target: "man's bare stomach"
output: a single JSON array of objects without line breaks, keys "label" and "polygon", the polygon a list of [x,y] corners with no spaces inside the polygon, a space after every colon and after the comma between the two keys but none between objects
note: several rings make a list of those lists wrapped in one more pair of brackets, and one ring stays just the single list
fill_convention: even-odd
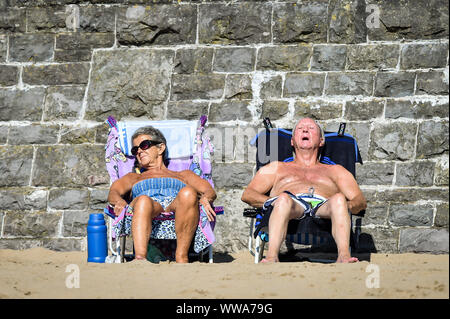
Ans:
[{"label": "man's bare stomach", "polygon": [[309,193],[313,192],[314,195],[319,195],[325,198],[329,198],[338,192],[338,188],[331,180],[321,181],[304,181],[294,178],[285,178],[277,181],[272,188],[270,194],[271,198],[277,196],[283,192],[288,191],[294,194],[305,193]]}]

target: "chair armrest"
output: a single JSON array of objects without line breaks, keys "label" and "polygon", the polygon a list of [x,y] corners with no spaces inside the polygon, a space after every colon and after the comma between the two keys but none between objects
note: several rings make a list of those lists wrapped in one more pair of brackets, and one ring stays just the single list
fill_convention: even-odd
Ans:
[{"label": "chair armrest", "polygon": [[245,210],[244,208],[243,216],[246,217],[255,218],[259,212],[260,214],[262,210],[261,208],[260,208],[246,208]]}]

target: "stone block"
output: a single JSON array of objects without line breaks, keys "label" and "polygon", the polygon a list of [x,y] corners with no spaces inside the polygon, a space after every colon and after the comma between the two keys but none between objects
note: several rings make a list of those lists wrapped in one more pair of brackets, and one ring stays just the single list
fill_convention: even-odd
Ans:
[{"label": "stone block", "polygon": [[104,161],[104,145],[73,145],[69,146],[42,146],[37,148],[32,180],[32,186],[77,187],[86,187],[109,184],[109,177],[107,173]]},{"label": "stone block", "polygon": [[[79,7],[80,17],[79,26],[81,28],[77,31],[86,32],[94,32],[109,33],[113,34],[115,32],[116,24],[116,11],[119,10],[117,6],[90,5],[89,5]],[[112,3],[109,0],[108,3]]]},{"label": "stone block", "polygon": [[250,207],[248,205],[240,200],[242,193],[241,189],[230,188],[232,189],[222,189],[217,191],[217,198],[214,204],[218,206],[224,206],[225,210],[225,215],[218,215],[215,230],[216,242],[214,245],[214,251],[227,253],[239,251],[247,247],[250,222],[250,218],[244,218],[242,215],[244,208]]},{"label": "stone block", "polygon": [[359,185],[392,185],[393,179],[394,178],[395,164],[393,163],[366,162],[362,165],[356,165],[356,173],[357,181]]},{"label": "stone block", "polygon": [[22,77],[23,82],[32,85],[54,85],[77,84],[86,84],[88,81],[90,67],[89,63],[61,63],[63,64],[41,65],[34,65],[24,66]]},{"label": "stone block", "polygon": [[412,228],[408,228],[400,230],[400,238],[399,249],[401,253],[409,252],[420,253],[436,253],[434,254],[449,253],[449,235],[448,230],[444,229],[434,229]]},{"label": "stone block", "polygon": [[89,200],[89,193],[87,189],[82,189],[56,188],[58,189],[51,189],[49,192],[49,200],[48,204],[49,208],[57,210],[83,210],[87,208]]},{"label": "stone block", "polygon": [[66,28],[66,20],[71,13],[70,11],[66,11],[66,6],[57,6],[55,7],[30,7],[26,9],[27,27],[27,32],[52,32],[73,31],[73,28]]},{"label": "stone block", "polygon": [[424,121],[419,124],[419,128],[417,138],[417,144],[416,157],[419,159],[426,158],[442,154],[449,151],[449,125],[448,121],[440,122],[442,121]]},{"label": "stone block", "polygon": [[123,45],[167,45],[195,43],[196,39],[197,13],[197,9],[195,5],[188,4],[184,5],[162,5],[132,6],[118,9],[117,26],[117,41]]},{"label": "stone block", "polygon": [[40,247],[41,247],[55,251],[87,251],[87,246],[86,237],[84,236],[81,238],[43,238]]},{"label": "stone block", "polygon": [[259,49],[256,69],[259,70],[288,71],[308,71],[310,66],[310,60],[312,52],[312,47],[309,45],[297,45],[295,46],[283,46],[263,47]]},{"label": "stone block", "polygon": [[42,247],[43,243],[43,239],[38,238],[38,239],[13,238],[12,238],[4,238],[0,239],[0,249],[6,249],[21,250],[39,247]]},{"label": "stone block", "polygon": [[8,39],[6,35],[0,35],[0,62],[6,62],[7,56],[7,43]]},{"label": "stone block", "polygon": [[344,117],[349,120],[371,120],[382,117],[384,110],[385,101],[381,99],[376,99],[367,101],[355,100],[351,100],[346,102],[345,107],[345,113]]},{"label": "stone block", "polygon": [[193,75],[175,74],[172,78],[172,84],[171,99],[172,101],[183,100],[208,99],[218,99],[222,97],[225,83],[225,75],[221,74],[201,75],[203,74]]},{"label": "stone block", "polygon": [[212,122],[217,122],[239,120],[249,121],[252,119],[252,115],[248,107],[249,103],[248,101],[230,100],[225,100],[224,102],[216,103],[212,103],[210,107],[210,111],[209,120]]},{"label": "stone block", "polygon": [[83,237],[87,236],[87,225],[89,218],[89,212],[85,211],[73,211],[65,210],[63,214],[63,228],[62,233],[63,237]]},{"label": "stone block", "polygon": [[0,144],[4,144],[6,143],[9,131],[9,127],[7,126],[0,126]]},{"label": "stone block", "polygon": [[362,232],[360,238],[360,245],[359,250],[364,251],[390,253],[398,253],[398,244],[399,230],[386,227],[362,227]]},{"label": "stone block", "polygon": [[393,44],[381,44],[367,45],[348,45],[347,56],[347,70],[377,70],[396,69],[399,59],[399,45]]},{"label": "stone block", "polygon": [[65,33],[56,35],[55,54],[55,60],[63,62],[74,61],[74,62],[83,61],[90,61],[92,49],[97,48],[111,48],[114,44],[114,33]]},{"label": "stone block", "polygon": [[333,102],[324,100],[320,101],[307,101],[301,100],[295,102],[294,117],[296,120],[305,117],[310,117],[317,120],[325,120],[337,118],[341,118],[343,110],[343,104],[338,102]]},{"label": "stone block", "polygon": [[225,3],[203,4],[199,6],[198,42],[202,44],[244,44],[267,43],[271,42],[271,20],[272,4],[268,3],[255,3],[247,2],[245,3]]},{"label": "stone block", "polygon": [[327,2],[323,1],[308,1],[300,4],[294,3],[273,3],[273,25],[272,30],[274,43],[327,43]]},{"label": "stone block", "polygon": [[374,76],[372,73],[364,72],[347,72],[343,73],[329,73],[327,78],[325,90],[325,95],[359,95],[370,96],[372,95],[373,87]]},{"label": "stone block", "polygon": [[281,76],[280,75],[276,75],[265,79],[261,84],[260,93],[260,98],[265,99],[276,99],[281,98],[282,92],[283,80]]},{"label": "stone block", "polygon": [[284,87],[284,97],[293,97],[318,96],[322,96],[325,78],[325,74],[307,73],[290,73],[286,75]]},{"label": "stone block", "polygon": [[104,122],[99,125],[95,127],[96,132],[95,143],[106,144],[110,128],[109,129],[109,125]]},{"label": "stone block", "polygon": [[311,70],[318,71],[340,71],[344,70],[346,62],[347,50],[347,46],[341,45],[315,45],[313,49],[313,56],[311,64]]},{"label": "stone block", "polygon": [[430,161],[413,161],[415,162],[401,163],[396,163],[396,180],[395,184],[398,186],[432,186],[434,179],[435,163]]},{"label": "stone block", "polygon": [[62,126],[60,133],[60,139],[59,144],[74,144],[91,143],[95,143],[95,136],[96,132],[95,128],[79,127],[66,126]]},{"label": "stone block", "polygon": [[173,67],[174,51],[168,50],[140,49],[130,49],[126,50],[119,50],[99,51],[94,54],[90,81],[88,89],[85,119],[103,122],[108,114],[114,116],[118,120],[124,116],[145,117],[154,120],[162,119],[164,114],[162,103],[167,100],[170,84],[170,75]]},{"label": "stone block", "polygon": [[53,57],[55,42],[55,36],[51,34],[19,34],[10,36],[9,41],[9,61],[14,62],[37,62],[52,61]]},{"label": "stone block", "polygon": [[19,68],[16,66],[4,65],[0,65],[0,86],[10,86],[17,85],[19,77]]},{"label": "stone block", "polygon": [[376,225],[377,226],[386,226],[387,224],[387,217],[389,209],[389,205],[386,203],[373,202],[369,202],[367,206],[364,218],[362,218],[362,226],[372,225],[372,226]]},{"label": "stone block", "polygon": [[276,120],[280,119],[284,117],[288,114],[289,110],[289,102],[285,101],[283,101],[267,100],[263,102],[262,107],[262,111],[261,118],[269,117],[272,120]]},{"label": "stone block", "polygon": [[328,9],[328,20],[329,28],[328,32],[329,42],[334,43],[357,43],[366,42],[367,28],[365,22],[367,13],[365,12],[366,6],[364,1],[352,0],[333,0],[329,2]]},{"label": "stone block", "polygon": [[371,201],[390,202],[415,202],[424,200],[443,201],[448,201],[448,196],[449,194],[448,189],[442,188],[417,188],[405,187],[407,188],[388,189],[382,190],[378,190],[370,195],[371,197]]},{"label": "stone block", "polygon": [[436,205],[436,213],[434,221],[434,226],[437,227],[443,227],[448,229],[449,225],[449,204],[448,202],[446,203],[440,203]]},{"label": "stone block", "polygon": [[414,93],[415,73],[409,72],[401,72],[397,73],[387,72],[381,72],[376,75],[374,95],[381,97],[400,97],[413,95]]},{"label": "stone block", "polygon": [[434,68],[443,68],[447,65],[448,47],[448,43],[444,43],[422,44],[410,43],[412,44],[406,44],[402,47],[401,54],[401,58],[400,67],[404,70],[411,69]]},{"label": "stone block", "polygon": [[403,204],[391,203],[389,210],[389,223],[394,226],[431,226],[433,218],[433,206],[430,204],[426,205],[408,204]]},{"label": "stone block", "polygon": [[449,92],[448,75],[445,74],[445,72],[437,71],[430,71],[426,72],[418,72],[417,75],[416,90],[415,94],[418,95],[426,94],[435,95],[448,95]]},{"label": "stone block", "polygon": [[231,188],[242,187],[246,187],[251,180],[253,176],[253,169],[254,165],[251,163],[216,163],[214,167],[214,176],[213,178],[216,189]]},{"label": "stone block", "polygon": [[42,107],[45,96],[45,89],[37,87],[23,90],[18,90],[0,89],[0,121],[40,121],[42,117]]},{"label": "stone block", "polygon": [[27,186],[29,185],[33,156],[33,146],[0,146],[0,171],[2,172],[0,176],[0,187]]},{"label": "stone block", "polygon": [[89,204],[89,209],[96,210],[103,210],[107,205],[107,199],[109,192],[109,188],[107,189],[101,189],[95,188],[97,189],[91,189],[90,191]]},{"label": "stone block", "polygon": [[61,212],[50,213],[42,211],[33,211],[35,212],[27,211],[11,211],[6,213],[5,212],[3,233],[5,237],[30,237],[35,238],[50,237],[54,237],[58,235],[59,223],[61,219]]},{"label": "stone block", "polygon": [[21,8],[8,8],[8,10],[2,11],[2,14],[0,16],[0,34],[10,33],[21,32],[26,32],[26,13],[25,9]]},{"label": "stone block", "polygon": [[186,74],[197,73],[208,73],[212,72],[212,62],[214,51],[214,49],[210,48],[201,48],[189,49],[191,48],[183,49],[176,50],[174,73]]},{"label": "stone block", "polygon": [[169,102],[167,109],[167,119],[171,119],[199,120],[202,115],[208,115],[208,102],[180,101],[174,102]]},{"label": "stone block", "polygon": [[425,6],[422,0],[400,1],[394,1],[376,0],[371,2],[372,5],[376,5],[380,13],[380,20],[379,27],[368,28],[368,39],[371,41],[390,41],[406,39],[410,40],[447,38],[449,33],[448,25],[448,1],[444,0],[429,0]]},{"label": "stone block", "polygon": [[369,152],[369,158],[372,160],[410,160],[414,155],[414,147],[416,138],[417,124],[415,123],[390,123],[388,124],[381,124],[377,125],[373,128]]},{"label": "stone block", "polygon": [[242,74],[230,74],[226,76],[225,86],[225,90],[224,97],[227,99],[240,99],[238,100],[252,99],[253,95],[252,88],[252,78],[250,75]]},{"label": "stone block", "polygon": [[[369,159],[368,153],[369,149],[369,145],[371,136],[371,124],[367,122],[358,123],[356,122],[347,122],[346,129],[345,133],[352,135],[356,139],[360,152],[363,162]],[[324,124],[324,131],[337,132],[339,128],[340,122],[330,122]]]},{"label": "stone block", "polygon": [[84,86],[54,86],[47,89],[44,107],[44,120],[74,120],[78,119],[80,110],[81,110],[86,87]]},{"label": "stone block", "polygon": [[59,130],[59,125],[50,125],[30,124],[32,125],[20,126],[11,126],[10,130],[10,134],[9,144],[14,145],[41,144],[54,144],[57,142]]},{"label": "stone block", "polygon": [[448,154],[444,155],[437,159],[434,174],[434,184],[437,186],[448,186],[449,184],[449,158]]},{"label": "stone block", "polygon": [[250,72],[254,70],[256,49],[252,48],[244,47],[238,47],[236,48],[218,48],[215,50],[215,54],[213,67],[213,71],[218,72],[233,72],[237,73],[242,72]]},{"label": "stone block", "polygon": [[391,99],[386,99],[385,118],[390,119],[408,118],[415,119],[432,119],[433,117],[437,117],[444,118],[449,117],[449,107],[448,101],[444,102],[440,101],[431,101],[409,100]]},{"label": "stone block", "polygon": [[1,207],[5,210],[13,210],[17,211],[24,210],[45,210],[47,207],[47,197],[48,191],[41,189],[27,188],[21,187],[23,188],[10,188],[0,189],[0,203]]}]

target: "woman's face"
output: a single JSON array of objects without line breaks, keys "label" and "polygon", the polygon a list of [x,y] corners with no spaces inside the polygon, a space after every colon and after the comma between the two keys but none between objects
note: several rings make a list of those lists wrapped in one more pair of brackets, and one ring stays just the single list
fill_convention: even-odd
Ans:
[{"label": "woman's face", "polygon": [[[161,143],[157,145],[153,145],[148,148],[149,149],[144,150],[139,147],[136,154],[136,158],[141,166],[144,166],[150,163],[151,163],[155,162],[157,158],[163,154],[164,150]],[[141,144],[140,143],[146,140],[153,140],[151,136],[147,135],[140,135],[134,139],[132,143],[132,147],[138,146]]]}]

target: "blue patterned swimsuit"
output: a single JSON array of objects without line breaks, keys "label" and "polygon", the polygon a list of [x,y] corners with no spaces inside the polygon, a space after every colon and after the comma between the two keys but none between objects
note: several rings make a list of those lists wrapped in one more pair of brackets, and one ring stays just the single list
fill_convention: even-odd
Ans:
[{"label": "blue patterned swimsuit", "polygon": [[178,193],[186,184],[179,180],[175,178],[167,177],[163,177],[159,178],[151,178],[140,181],[133,185],[132,190],[132,200],[139,196],[144,195],[149,197],[160,204],[164,210],[171,204],[176,197]]},{"label": "blue patterned swimsuit", "polygon": [[[132,200],[141,195],[145,195],[149,197],[160,204],[164,210],[172,203],[181,189],[187,185],[176,178],[166,177],[160,177],[158,178],[150,178],[137,182],[132,188]],[[131,231],[133,213],[133,209],[129,204],[124,210],[115,220],[113,224],[113,229],[116,235],[119,236],[129,235]]]}]

